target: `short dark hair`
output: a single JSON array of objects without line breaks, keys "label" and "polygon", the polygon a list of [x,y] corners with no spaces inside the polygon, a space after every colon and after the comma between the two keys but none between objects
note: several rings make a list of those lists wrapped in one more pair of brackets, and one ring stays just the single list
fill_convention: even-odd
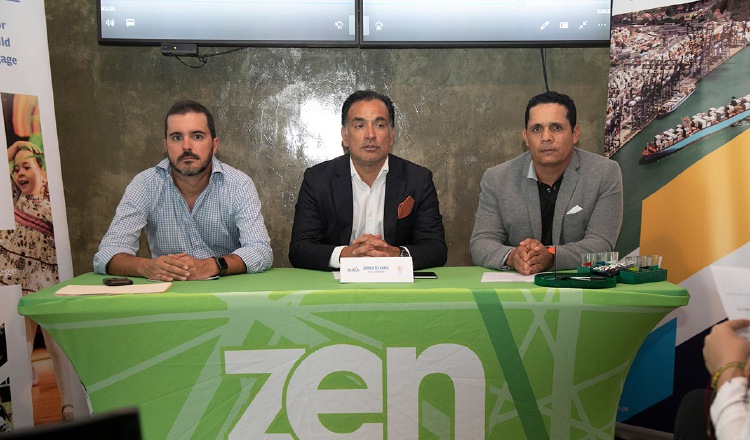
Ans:
[{"label": "short dark hair", "polygon": [[167,121],[169,116],[178,114],[180,115],[184,115],[188,113],[201,113],[205,115],[207,119],[207,122],[210,133],[212,139],[217,137],[214,120],[213,116],[205,106],[193,100],[183,100],[177,102],[170,108],[165,117],[164,126],[165,140],[168,135],[168,126]]},{"label": "short dark hair", "polygon": [[395,127],[395,110],[393,102],[388,96],[371,90],[358,90],[351,94],[343,103],[341,118],[342,127],[346,127],[346,119],[350,108],[355,102],[364,101],[380,100],[385,104],[388,110],[389,114],[391,127]]},{"label": "short dark hair", "polygon": [[529,100],[525,112],[525,123],[524,127],[528,127],[530,109],[538,105],[551,103],[561,105],[566,108],[566,117],[570,123],[572,129],[574,129],[577,121],[577,111],[574,101],[567,95],[553,91],[549,91],[544,93],[536,95]]}]

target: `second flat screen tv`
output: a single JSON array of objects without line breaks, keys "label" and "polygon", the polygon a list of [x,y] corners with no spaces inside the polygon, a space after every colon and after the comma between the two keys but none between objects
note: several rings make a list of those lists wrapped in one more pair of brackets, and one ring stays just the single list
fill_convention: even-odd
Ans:
[{"label": "second flat screen tv", "polygon": [[510,0],[504,1],[460,0],[363,0],[362,46],[609,46],[610,35],[611,0]]}]

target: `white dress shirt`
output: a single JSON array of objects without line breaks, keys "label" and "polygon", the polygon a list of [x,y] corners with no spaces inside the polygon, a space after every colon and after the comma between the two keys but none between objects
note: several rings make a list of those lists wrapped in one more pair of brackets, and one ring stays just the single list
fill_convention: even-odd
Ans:
[{"label": "white dress shirt", "polygon": [[[386,179],[389,168],[388,157],[371,187],[362,180],[350,158],[350,170],[352,182],[353,208],[352,231],[349,243],[365,234],[370,234],[383,236],[384,232],[383,224],[385,197]],[[332,253],[329,262],[330,268],[340,268],[339,258],[344,246],[337,246]]]},{"label": "white dress shirt", "polygon": [[736,377],[727,381],[720,387],[710,408],[711,419],[712,419],[717,440],[746,440],[750,439],[750,406],[747,395],[748,389],[748,380],[744,377]]}]

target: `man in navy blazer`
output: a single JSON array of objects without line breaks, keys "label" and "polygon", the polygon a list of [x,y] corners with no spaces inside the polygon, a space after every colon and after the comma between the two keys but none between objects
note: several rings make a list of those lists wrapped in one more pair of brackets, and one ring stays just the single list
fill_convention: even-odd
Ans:
[{"label": "man in navy blazer", "polygon": [[394,139],[394,107],[390,98],[377,92],[367,90],[353,92],[342,105],[342,144],[350,153],[306,169],[295,209],[295,216],[288,258],[294,267],[321,270],[330,270],[340,267],[340,257],[385,257],[412,256],[414,269],[443,266],[448,258],[438,199],[431,172],[425,168],[390,154]]},{"label": "man in navy blazer", "polygon": [[529,150],[518,157],[486,170],[481,182],[481,191],[470,246],[472,261],[476,264],[490,268],[510,268],[526,275],[552,269],[554,260],[556,269],[570,269],[580,265],[582,253],[611,251],[614,247],[621,228],[623,213],[623,194],[621,173],[618,163],[600,155],[575,148],[581,130],[576,121],[576,109],[573,100],[567,96],[553,91],[534,96],[528,103],[525,116],[526,122],[522,135]]}]

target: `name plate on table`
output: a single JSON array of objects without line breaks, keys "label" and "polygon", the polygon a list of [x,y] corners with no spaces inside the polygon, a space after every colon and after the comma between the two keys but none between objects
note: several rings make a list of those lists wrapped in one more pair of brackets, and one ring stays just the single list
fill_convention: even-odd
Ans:
[{"label": "name plate on table", "polygon": [[411,257],[374,257],[370,258],[340,258],[340,282],[345,283],[368,282],[413,282],[413,262]]}]

